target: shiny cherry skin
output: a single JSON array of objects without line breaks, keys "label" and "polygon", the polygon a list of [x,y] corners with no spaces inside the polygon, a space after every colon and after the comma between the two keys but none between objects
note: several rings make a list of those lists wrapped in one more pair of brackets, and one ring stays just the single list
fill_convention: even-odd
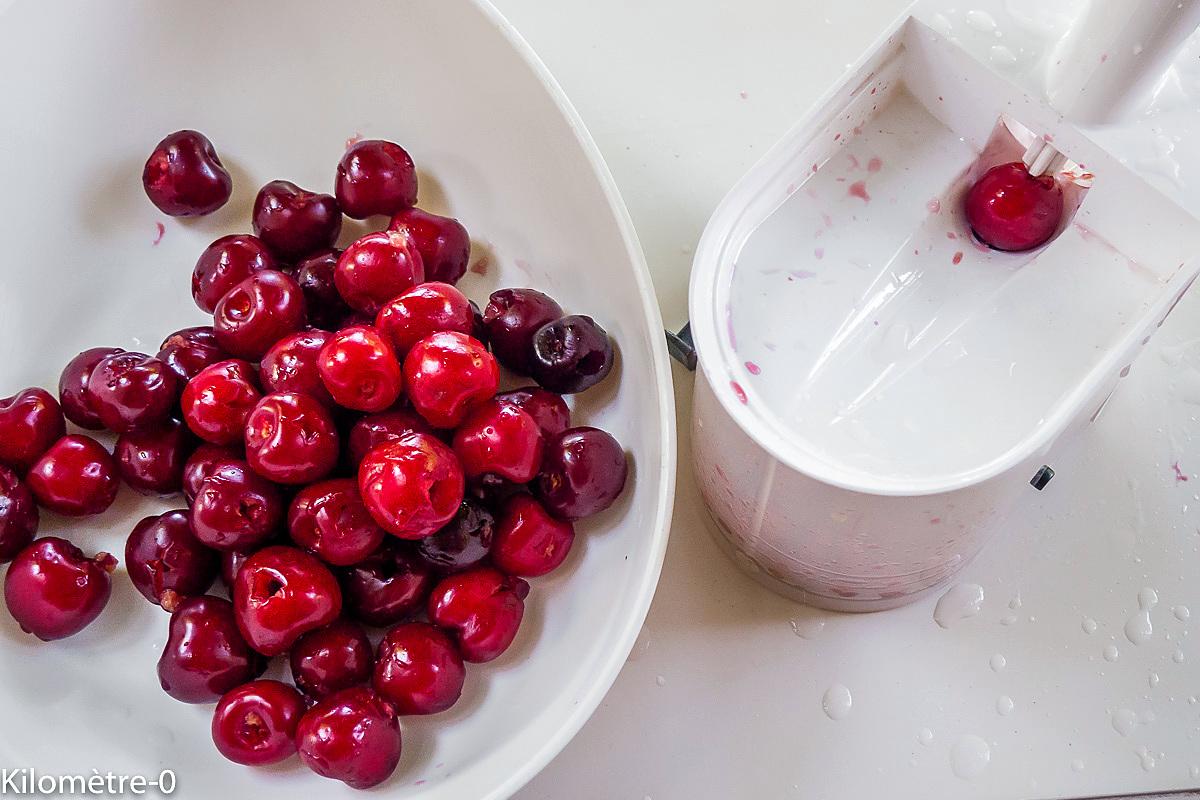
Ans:
[{"label": "shiny cherry skin", "polygon": [[135,352],[123,352],[105,358],[96,365],[89,377],[87,390],[90,404],[105,427],[117,433],[158,425],[167,419],[175,409],[183,386],[177,375],[159,359]]},{"label": "shiny cherry skin", "polygon": [[421,257],[411,237],[406,232],[380,231],[367,234],[350,244],[339,257],[334,277],[338,292],[351,308],[375,315],[382,306],[394,297],[423,282],[425,275]]},{"label": "shiny cherry skin", "polygon": [[143,187],[149,199],[161,211],[170,216],[197,216],[209,214],[226,204],[232,192],[232,178],[220,160],[211,141],[205,135],[193,130],[181,130],[170,134],[158,143],[145,163],[142,175]]},{"label": "shiny cherry skin", "polygon": [[207,313],[212,313],[222,297],[235,286],[258,271],[279,269],[278,262],[262,240],[255,236],[246,234],[235,234],[221,237],[210,244],[201,254],[194,268],[192,278],[192,295],[198,307]]},{"label": "shiny cherry skin", "polygon": [[309,631],[328,625],[339,616],[342,604],[342,595],[336,578],[315,556],[293,547],[278,545],[258,550],[243,564],[234,581],[233,598],[239,629],[252,647],[264,655],[273,656],[285,653],[300,636]]},{"label": "shiny cherry skin", "polygon": [[261,675],[267,662],[250,647],[238,630],[233,605],[225,599],[207,595],[182,599],[171,616],[166,643],[157,664],[157,672],[163,691],[180,702],[195,704],[216,702],[224,693]]},{"label": "shiny cherry skin", "polygon": [[288,526],[293,542],[330,565],[346,566],[361,562],[378,549],[386,534],[370,515],[363,503],[355,479],[346,478],[329,480],[307,486],[296,495],[289,507]]},{"label": "shiny cherry skin", "polygon": [[370,680],[375,661],[372,646],[363,628],[358,624],[344,618],[335,621],[329,625],[306,633],[296,641],[289,654],[291,673],[296,686],[309,697],[318,700],[343,689],[363,684]]},{"label": "shiny cherry skin", "polygon": [[318,365],[320,351],[332,336],[328,331],[310,329],[292,334],[279,340],[263,357],[259,367],[260,381],[269,393],[303,393],[326,405],[332,405],[333,401],[320,377]]},{"label": "shiny cherry skin", "polygon": [[55,512],[68,516],[87,516],[101,513],[111,506],[118,492],[119,484],[116,465],[112,456],[99,442],[85,435],[72,434],[60,438],[30,469],[26,477],[26,483],[40,505]]},{"label": "shiny cherry skin", "polygon": [[388,340],[372,327],[359,325],[344,328],[329,338],[319,354],[318,368],[323,384],[338,405],[358,411],[379,412],[391,407],[400,396],[403,386],[402,370],[393,349]]},{"label": "shiny cherry skin", "polygon": [[558,518],[573,521],[598,513],[609,507],[621,493],[625,485],[628,467],[625,454],[619,443],[607,432],[591,427],[570,428],[547,442],[543,457],[542,470],[535,484],[535,492],[546,508]]},{"label": "shiny cherry skin", "polygon": [[481,503],[468,497],[463,502],[453,519],[434,534],[416,542],[416,551],[420,558],[438,573],[449,573],[462,571],[479,565],[487,558],[492,548],[497,523],[490,511]]},{"label": "shiny cherry skin", "polygon": [[418,179],[414,163],[407,151],[399,145],[386,140],[360,140],[347,150],[338,164],[335,180],[335,194],[338,202],[346,215],[356,219],[363,219],[375,215],[390,215],[416,204]]},{"label": "shiny cherry skin", "polygon": [[486,474],[493,474],[515,483],[525,483],[537,476],[541,463],[545,439],[535,419],[518,406],[492,399],[475,408],[456,431],[453,440],[453,448],[467,478],[474,479]]},{"label": "shiny cherry skin", "polygon": [[0,465],[0,563],[11,561],[17,554],[32,542],[39,524],[39,511],[32,493],[16,472]]},{"label": "shiny cherry skin", "polygon": [[189,506],[194,500],[204,479],[210,476],[221,464],[231,461],[239,461],[243,458],[239,451],[231,447],[208,444],[201,444],[190,455],[184,465],[182,475],[182,491]]},{"label": "shiny cherry skin", "polygon": [[316,253],[298,262],[293,274],[304,293],[310,324],[323,330],[335,330],[343,325],[342,321],[353,311],[342,298],[336,287],[335,278],[336,266],[342,251],[331,248]]},{"label": "shiny cherry skin", "polygon": [[433,434],[434,430],[417,414],[411,410],[399,408],[388,411],[365,415],[354,423],[347,438],[346,454],[349,465],[357,470],[367,452],[376,446],[385,442],[398,440],[414,432]]},{"label": "shiny cherry skin", "polygon": [[250,276],[230,290],[219,302],[214,312],[214,329],[218,344],[234,357],[257,361],[280,339],[303,328],[306,322],[304,293],[294,278],[279,271],[263,270]]},{"label": "shiny cherry skin", "polygon": [[1061,186],[1052,174],[1032,177],[1020,161],[995,166],[986,171],[966,194],[965,211],[968,224],[979,239],[993,249],[1008,251],[1026,251],[1042,245],[1053,236],[1063,216],[1064,200]]},{"label": "shiny cherry skin", "polygon": [[109,356],[124,352],[119,348],[96,347],[86,350],[75,356],[64,368],[61,374],[58,386],[60,404],[66,419],[87,430],[102,430],[104,425],[92,407],[87,391],[87,384],[91,373],[97,364]]},{"label": "shiny cherry skin", "polygon": [[110,574],[118,563],[111,555],[101,552],[89,560],[78,547],[59,537],[45,537],[35,540],[18,554],[9,565],[5,578],[4,591],[7,608],[24,632],[30,633],[43,641],[53,641],[74,635],[94,621],[103,610],[111,594]]},{"label": "shiny cherry skin", "polygon": [[134,490],[147,495],[165,495],[182,491],[184,467],[196,444],[195,438],[185,425],[177,420],[169,419],[157,427],[132,431],[120,434],[116,441],[113,454],[119,476]]},{"label": "shiny cherry skin", "polygon": [[500,402],[516,405],[533,417],[545,437],[554,437],[571,426],[570,408],[562,396],[537,386],[527,386],[499,394],[495,397]]},{"label": "shiny cherry skin", "polygon": [[428,603],[428,614],[431,621],[452,635],[464,660],[473,663],[484,663],[499,657],[514,640],[523,616],[524,603],[529,587],[523,579],[508,576],[491,567],[479,567],[443,578],[432,590]]},{"label": "shiny cherry skin", "polygon": [[47,452],[66,432],[64,415],[58,401],[48,392],[39,388],[28,388],[11,397],[0,399],[0,463],[21,472],[26,470]]},{"label": "shiny cherry skin", "polygon": [[179,330],[171,334],[164,340],[156,357],[165,364],[179,379],[181,388],[205,367],[230,358],[217,343],[215,334],[211,326],[198,326]]},{"label": "shiny cherry skin", "polygon": [[301,761],[318,775],[341,781],[356,789],[368,789],[381,783],[391,776],[399,762],[402,748],[400,727],[394,709],[367,687],[352,687],[327,697],[308,710],[301,719],[297,732],[296,741]]},{"label": "shiny cherry skin", "polygon": [[331,195],[312,192],[301,188],[292,182],[277,180],[264,185],[255,199],[252,215],[252,230],[278,257],[286,261],[296,261],[335,244],[342,225],[342,214],[337,202]]},{"label": "shiny cherry skin", "polygon": [[222,581],[231,592],[237,575],[241,568],[253,553],[252,552],[223,551],[219,553],[220,563],[220,574]]},{"label": "shiny cherry skin", "polygon": [[460,332],[438,332],[415,344],[404,360],[403,372],[409,398],[415,410],[435,428],[456,428],[475,407],[494,397],[499,384],[499,368],[495,358],[480,341]]},{"label": "shiny cherry skin", "polygon": [[590,317],[582,315],[571,315],[547,324],[537,331],[533,340],[533,354],[530,373],[540,385],[554,392],[565,394],[581,392],[599,383],[610,373],[614,362],[614,353],[611,340],[605,330]]},{"label": "shiny cherry skin", "polygon": [[280,528],[284,517],[285,505],[277,487],[251,470],[247,462],[230,460],[218,463],[209,476],[202,481],[191,508],[191,521],[193,533],[205,546],[224,551],[248,551],[270,539]]},{"label": "shiny cherry skin", "polygon": [[300,719],[305,711],[304,699],[296,689],[279,681],[263,679],[236,687],[222,696],[216,707],[211,725],[211,734],[218,751],[229,760],[243,765],[260,765],[277,763],[286,759],[296,752],[295,735]]},{"label": "shiny cherry skin", "polygon": [[469,299],[456,288],[447,283],[427,282],[412,288],[393,298],[380,309],[375,321],[376,328],[390,340],[398,355],[403,358],[417,342],[434,333],[441,331],[456,331],[469,335],[474,331],[474,319]]},{"label": "shiny cherry skin", "polygon": [[423,622],[412,622],[399,625],[388,631],[380,643],[373,676],[373,687],[380,696],[389,701],[400,715],[426,715],[440,712],[452,707],[461,695],[466,677],[465,666],[453,640],[437,627]]},{"label": "shiny cherry skin", "polygon": [[394,215],[389,226],[389,230],[405,230],[411,235],[422,258],[427,280],[454,284],[463,277],[467,269],[470,257],[471,243],[467,230],[455,219],[430,213],[413,206]]},{"label": "shiny cherry skin", "polygon": [[330,473],[337,464],[340,454],[339,437],[335,422],[328,408],[307,394],[295,393],[273,393],[264,397],[248,417],[245,433],[246,458],[252,469],[269,480],[286,485],[304,484],[321,479]]},{"label": "shiny cherry skin", "polygon": [[492,553],[492,563],[507,574],[525,578],[537,577],[555,570],[567,557],[575,536],[573,524],[555,518],[533,497],[521,493],[509,498],[499,518]]},{"label": "shiny cherry skin", "polygon": [[263,396],[256,371],[250,363],[242,360],[230,359],[209,366],[200,371],[184,388],[180,404],[184,420],[193,433],[208,443],[218,445],[242,444],[247,419]]},{"label": "shiny cherry skin", "polygon": [[434,583],[430,568],[415,555],[410,545],[393,539],[388,541],[370,557],[344,570],[342,583],[348,612],[366,624],[381,627],[399,623],[423,606]]},{"label": "shiny cherry skin", "polygon": [[533,337],[541,327],[562,317],[564,312],[560,305],[550,297],[539,291],[527,288],[509,288],[493,292],[483,312],[483,320],[493,352],[500,363],[519,375],[529,375],[532,368],[533,348]]},{"label": "shiny cherry skin", "polygon": [[152,603],[163,606],[167,611],[174,611],[183,599],[204,594],[216,579],[219,569],[219,558],[217,552],[203,545],[192,533],[188,510],[173,510],[160,515],[144,517],[131,531],[125,546],[125,562],[131,581],[137,590]]},{"label": "shiny cherry skin", "polygon": [[452,519],[463,499],[465,484],[462,468],[452,450],[439,440],[426,434],[413,433],[398,440],[381,444],[367,453],[359,467],[358,485],[365,504],[372,517],[387,531],[403,539],[419,539],[431,535]]}]

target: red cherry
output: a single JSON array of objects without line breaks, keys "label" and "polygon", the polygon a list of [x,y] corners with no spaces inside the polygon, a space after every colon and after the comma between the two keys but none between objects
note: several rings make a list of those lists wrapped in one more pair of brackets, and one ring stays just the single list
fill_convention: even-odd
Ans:
[{"label": "red cherry", "polygon": [[304,484],[325,477],[336,465],[340,454],[338,434],[334,420],[326,407],[308,395],[296,393],[278,393],[265,396],[248,417],[245,432],[246,458],[252,469],[267,479],[283,484]]},{"label": "red cherry", "polygon": [[403,376],[393,348],[372,326],[352,326],[339,331],[329,339],[319,354],[318,368],[322,381],[332,397],[340,406],[361,411],[376,412],[389,408],[399,397],[403,387]]},{"label": "red cherry", "polygon": [[263,241],[255,236],[244,234],[222,236],[213,242],[202,252],[193,270],[192,283],[192,295],[199,309],[211,314],[221,298],[232,288],[259,270],[278,269],[277,262]]},{"label": "red cherry", "polygon": [[531,373],[533,356],[533,338],[540,328],[562,317],[564,311],[557,302],[540,291],[527,288],[508,288],[493,292],[483,312],[483,323],[496,358],[507,367],[518,374],[527,375]]},{"label": "red cherry", "polygon": [[301,760],[316,774],[341,781],[355,789],[368,789],[385,781],[395,770],[401,755],[401,733],[394,709],[367,687],[353,687],[329,696],[310,709],[302,718],[297,731],[296,741]]},{"label": "red cherry", "polygon": [[[124,352],[119,348],[96,347],[79,353],[63,368],[58,385],[61,408],[67,419],[84,429],[91,430],[103,430],[103,424],[93,408],[87,392],[87,384],[91,373],[97,364],[109,356]],[[4,414],[0,409],[0,421]],[[4,458],[0,454],[0,462]]]},{"label": "red cherry", "polygon": [[342,225],[342,214],[337,202],[332,196],[308,191],[291,182],[278,180],[265,184],[256,197],[253,208],[252,221],[254,233],[277,255],[286,261],[301,259],[321,249],[332,247],[336,241]]},{"label": "red cherry", "polygon": [[493,660],[504,652],[516,636],[524,611],[524,599],[528,592],[528,584],[520,578],[513,578],[489,567],[480,567],[446,577],[434,587],[429,599],[428,610],[430,621],[454,635],[464,661],[481,663]]},{"label": "red cherry", "polygon": [[171,216],[195,216],[208,214],[224,205],[232,193],[232,179],[220,160],[211,141],[201,133],[191,130],[181,130],[170,134],[157,144],[145,164],[142,176],[143,187],[151,202],[162,212]]},{"label": "red cherry", "polygon": [[476,478],[486,474],[493,474],[516,483],[526,483],[538,475],[544,444],[542,432],[534,418],[518,406],[493,399],[477,407],[454,433],[453,448],[467,478]]},{"label": "red cherry", "polygon": [[67,516],[84,516],[98,514],[104,511],[114,502],[119,486],[116,465],[108,451],[94,439],[83,435],[68,435],[58,439],[30,469],[25,481],[41,506]]},{"label": "red cherry", "polygon": [[235,582],[237,574],[253,552],[219,551],[220,563],[220,573],[222,581],[231,593]]},{"label": "red cherry", "polygon": [[268,657],[285,653],[302,634],[331,623],[341,611],[342,600],[340,588],[332,573],[312,555],[293,547],[271,546],[254,553],[239,570],[234,581],[233,598],[239,630],[254,649]]},{"label": "red cherry", "polygon": [[562,396],[536,386],[528,386],[496,395],[498,401],[518,406],[532,416],[546,437],[554,437],[571,426],[570,409]]},{"label": "red cherry", "polygon": [[228,551],[249,551],[270,539],[280,527],[284,515],[285,505],[276,486],[253,472],[245,461],[228,460],[217,463],[209,476],[203,480],[193,502],[191,513],[192,531],[202,543],[217,550]]},{"label": "red cherry", "polygon": [[338,164],[335,181],[335,195],[346,215],[358,219],[381,214],[393,214],[416,203],[418,178],[412,158],[400,145],[384,140],[363,140],[351,145]]},{"label": "red cherry", "polygon": [[407,409],[395,409],[390,411],[365,415],[353,425],[348,435],[345,449],[348,464],[356,470],[367,453],[376,446],[385,442],[398,440],[411,433],[419,432],[433,435],[434,431],[417,413]]},{"label": "red cherry", "polygon": [[119,475],[134,490],[144,494],[168,495],[182,490],[184,466],[195,446],[195,439],[185,425],[177,420],[169,419],[158,427],[122,433],[117,439],[113,453]]},{"label": "red cherry", "polygon": [[994,166],[984,173],[968,192],[965,201],[965,212],[968,223],[978,238],[993,249],[1009,251],[1023,251],[1035,248],[1049,240],[1057,229],[1063,215],[1064,199],[1061,187],[1053,175],[1031,176],[1021,161]]},{"label": "red cherry", "polygon": [[304,700],[297,689],[275,680],[258,680],[240,686],[226,693],[217,704],[211,726],[212,738],[218,750],[228,759],[238,764],[257,765],[277,763],[296,753],[295,736],[299,721],[305,710]]},{"label": "red cherry", "polygon": [[39,524],[39,511],[31,491],[15,472],[5,467],[0,467],[0,563],[11,561],[17,554],[32,542]]},{"label": "red cherry", "polygon": [[336,287],[335,276],[337,263],[342,251],[331,248],[316,253],[304,259],[297,264],[293,275],[304,292],[309,321],[312,326],[326,330],[334,330],[345,325],[343,321],[353,311],[342,298]]},{"label": "red cherry", "polygon": [[495,359],[481,342],[461,332],[439,332],[425,338],[414,345],[404,360],[403,373],[409,397],[415,410],[433,426],[439,428],[455,428],[462,422],[474,407],[494,397],[499,383],[499,368]]},{"label": "red cherry", "polygon": [[43,641],[53,641],[74,635],[95,620],[105,607],[111,592],[110,574],[118,562],[107,553],[99,553],[89,560],[78,547],[56,536],[36,540],[18,554],[10,564],[5,579],[4,592],[7,608],[23,631],[34,635]]},{"label": "red cherry", "polygon": [[378,694],[391,703],[399,715],[425,715],[441,712],[451,707],[461,695],[466,675],[463,661],[450,637],[429,623],[414,622],[399,625],[389,630],[380,643],[372,683]]},{"label": "red cherry", "polygon": [[465,274],[470,259],[471,243],[467,230],[455,219],[437,215],[414,207],[398,212],[392,219],[388,230],[405,230],[411,235],[422,258],[427,280],[454,284]]},{"label": "red cherry", "polygon": [[374,664],[374,655],[370,641],[360,625],[345,619],[339,619],[327,626],[306,633],[295,643],[289,655],[291,671],[296,686],[308,696],[318,700],[343,689],[362,684],[370,679]]},{"label": "red cherry", "polygon": [[180,404],[185,422],[198,437],[212,444],[229,445],[243,442],[246,420],[263,396],[259,388],[257,372],[250,363],[240,360],[226,360],[202,369],[184,388]]},{"label": "red cherry", "polygon": [[167,641],[157,663],[157,672],[163,691],[180,702],[195,704],[215,702],[226,692],[260,675],[266,667],[266,661],[248,645],[237,628],[233,605],[228,601],[214,596],[199,596],[182,600],[171,616]]},{"label": "red cherry", "polygon": [[134,527],[127,540],[125,548],[125,562],[130,578],[136,589],[152,603],[162,605],[169,611],[175,610],[182,599],[202,595],[211,585],[218,574],[219,564],[218,554],[201,543],[192,533],[188,511],[176,509],[157,516],[147,516]]},{"label": "red cherry", "polygon": [[359,494],[356,481],[352,479],[334,479],[310,485],[297,494],[291,504],[288,516],[288,525],[293,541],[328,564],[346,566],[360,562],[372,554],[383,541],[386,534],[369,514]]},{"label": "red cherry", "polygon": [[263,270],[252,275],[229,290],[216,306],[213,325],[218,343],[227,352],[239,358],[258,360],[280,339],[303,328],[306,320],[305,302],[303,291],[293,278],[281,272],[270,270]]},{"label": "red cherry", "polygon": [[326,405],[334,403],[321,379],[318,364],[320,351],[333,334],[320,330],[307,330],[295,333],[281,339],[273,345],[263,357],[259,369],[262,385],[270,392],[297,392],[305,394]]},{"label": "red cherry", "polygon": [[369,557],[345,570],[343,584],[346,606],[353,616],[367,624],[379,627],[395,624],[407,618],[425,603],[433,583],[432,575],[428,566],[415,555],[409,544],[390,537],[378,550]]},{"label": "red cherry", "polygon": [[559,566],[568,554],[575,535],[572,523],[555,519],[534,497],[518,494],[508,500],[499,519],[492,551],[492,561],[498,568],[511,575],[529,578],[547,574]]},{"label": "red cherry", "polygon": [[241,454],[233,448],[208,444],[202,444],[192,452],[184,465],[182,477],[182,491],[189,506],[194,500],[204,479],[210,476],[220,465],[230,461],[241,461]]},{"label": "red cherry", "polygon": [[608,433],[592,427],[571,428],[546,443],[543,458],[542,469],[534,488],[543,505],[560,519],[577,520],[600,512],[609,507],[622,492],[626,481],[628,468],[625,454],[619,443]]},{"label": "red cherry", "polygon": [[122,352],[110,356],[97,363],[89,375],[87,391],[90,405],[106,428],[119,433],[158,425],[167,419],[176,406],[182,386],[176,374],[158,359],[137,352]]},{"label": "red cherry", "polygon": [[382,444],[371,450],[361,463],[358,476],[359,488],[368,511],[385,530],[404,539],[419,539],[432,534],[452,519],[463,499],[465,484],[462,470],[452,450],[436,438],[426,434],[414,433],[399,440]]},{"label": "red cherry", "polygon": [[171,334],[164,340],[156,357],[166,365],[179,379],[181,387],[207,366],[225,360],[229,357],[218,345],[215,334],[211,326],[198,326],[179,330]]},{"label": "red cherry", "polygon": [[11,397],[0,400],[0,463],[11,467],[18,472],[23,472],[36,462],[66,431],[62,408],[52,395],[40,388],[28,388]]},{"label": "red cherry", "polygon": [[368,234],[351,243],[339,257],[334,277],[338,291],[347,304],[354,309],[374,315],[389,300],[424,281],[425,275],[421,257],[412,239],[406,232],[381,231]]},{"label": "red cherry", "polygon": [[375,321],[376,328],[390,340],[398,355],[403,358],[418,341],[438,331],[456,331],[470,335],[474,329],[474,318],[469,299],[454,287],[446,283],[428,282],[415,287],[393,298],[380,309]]}]

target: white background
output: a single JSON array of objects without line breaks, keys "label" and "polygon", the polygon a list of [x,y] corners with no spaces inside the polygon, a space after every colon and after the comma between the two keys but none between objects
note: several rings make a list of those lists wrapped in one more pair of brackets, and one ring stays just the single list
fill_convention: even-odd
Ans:
[{"label": "white background", "polygon": [[[709,539],[689,464],[690,375],[676,367],[681,469],[672,538],[657,598],[630,661],[593,719],[557,759],[519,795],[522,800],[929,797],[1062,797],[1200,786],[1200,658],[1180,605],[1200,616],[1200,451],[1193,445],[1200,392],[1200,299],[1193,293],[1164,327],[1102,417],[1073,451],[1057,460],[1058,477],[1014,516],[960,580],[984,587],[981,613],[943,630],[932,621],[935,596],[894,612],[862,616],[825,615],[778,599],[738,572]],[[692,247],[719,198],[907,4],[898,0],[826,2],[662,0],[495,0],[555,73],[600,145],[637,225],[668,325],[683,323]],[[970,779],[956,776],[952,767],[955,744],[970,734],[987,741],[991,761]],[[1151,641],[1135,646],[1123,633],[1143,587],[1157,591]],[[851,714],[836,722],[822,712],[822,695],[836,682],[851,690]],[[1189,481],[1175,479],[1176,460]]]}]

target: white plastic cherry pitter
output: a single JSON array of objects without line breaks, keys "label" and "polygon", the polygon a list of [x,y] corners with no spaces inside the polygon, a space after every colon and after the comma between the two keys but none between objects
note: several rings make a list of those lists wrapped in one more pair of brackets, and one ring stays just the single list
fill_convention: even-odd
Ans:
[{"label": "white plastic cherry pitter", "polygon": [[[1056,65],[1043,92],[1020,87],[923,22],[915,7],[730,191],[713,215],[697,248],[690,288],[690,331],[698,358],[693,421],[693,464],[721,545],[764,583],[796,600],[833,609],[863,611],[899,606],[942,584],[977,553],[1009,509],[1053,478],[1054,454],[1068,434],[1087,427],[1200,270],[1200,223],[1090,138],[1086,129],[1140,77],[1136,63],[1104,67],[1106,43],[1127,54],[1133,37],[1144,37],[1142,64],[1162,70],[1153,48],[1179,44],[1170,31],[1175,3],[1150,2],[1134,20],[1084,21],[1072,54],[1078,66]],[[1034,251],[1015,253],[993,251],[975,239],[964,218],[963,195],[983,170],[1023,158],[1037,170],[1053,170],[1064,187],[1067,210],[1054,238]],[[1097,14],[1130,4],[1103,3]]]}]

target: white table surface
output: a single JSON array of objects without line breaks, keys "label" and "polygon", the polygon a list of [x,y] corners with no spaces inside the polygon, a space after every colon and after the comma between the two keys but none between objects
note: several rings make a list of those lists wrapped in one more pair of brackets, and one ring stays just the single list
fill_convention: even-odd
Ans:
[{"label": "white table surface", "polygon": [[[1052,797],[1174,789],[1200,785],[1200,661],[1185,607],[1200,617],[1200,449],[1194,446],[1200,390],[1200,297],[1193,291],[1161,331],[1094,428],[1055,464],[1059,476],[1011,519],[959,581],[983,586],[982,611],[944,630],[933,621],[934,596],[896,611],[858,616],[827,614],[797,606],[762,589],[723,557],[708,536],[697,490],[688,469],[691,375],[675,368],[681,467],[672,537],[658,594],[631,658],[597,713],[561,755],[520,794],[522,800],[765,798]],[[684,321],[691,249],[719,198],[904,7],[904,0],[697,2],[693,0],[495,0],[552,69],[598,141],[637,225],[668,325]],[[1151,640],[1136,646],[1123,632],[1145,587],[1157,591]],[[835,722],[822,712],[822,696],[833,683],[847,686],[854,700],[849,715]],[[970,748],[978,742],[982,738],[991,756],[986,766]],[[1178,461],[1188,481],[1178,481],[1172,466]]]}]

